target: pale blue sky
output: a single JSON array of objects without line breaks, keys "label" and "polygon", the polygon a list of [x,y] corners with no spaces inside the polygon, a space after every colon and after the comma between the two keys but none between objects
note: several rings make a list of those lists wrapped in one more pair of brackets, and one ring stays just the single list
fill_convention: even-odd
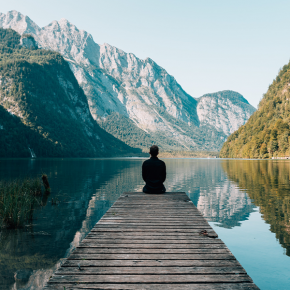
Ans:
[{"label": "pale blue sky", "polygon": [[197,98],[204,94],[229,89],[241,93],[252,105],[256,106],[281,67],[290,60],[290,1],[278,0],[274,1],[264,0],[168,0],[82,0],[78,1],[74,0],[0,0],[0,12],[5,13],[10,10],[16,10],[28,16],[41,27],[46,25],[55,20],[66,18],[78,27],[91,33],[95,41],[100,44],[105,42],[115,46],[127,52],[132,52],[138,57],[143,59],[149,57],[175,77],[186,92]]}]

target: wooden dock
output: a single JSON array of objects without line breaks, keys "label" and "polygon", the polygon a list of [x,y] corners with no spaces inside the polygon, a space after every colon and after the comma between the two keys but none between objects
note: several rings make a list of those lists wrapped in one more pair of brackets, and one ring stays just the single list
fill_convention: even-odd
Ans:
[{"label": "wooden dock", "polygon": [[[148,194],[128,192],[122,195],[95,226],[88,235],[50,279],[45,289],[59,289],[63,290],[76,289],[162,289],[166,290],[177,289],[232,289],[259,289],[223,242],[217,238],[216,234],[185,193]],[[209,236],[199,235],[204,229],[208,232]]]}]

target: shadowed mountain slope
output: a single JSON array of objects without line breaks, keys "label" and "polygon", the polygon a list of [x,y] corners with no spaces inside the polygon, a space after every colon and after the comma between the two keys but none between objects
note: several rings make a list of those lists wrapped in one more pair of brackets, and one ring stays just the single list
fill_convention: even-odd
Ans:
[{"label": "shadowed mountain slope", "polygon": [[91,114],[101,127],[129,145],[147,151],[149,146],[157,142],[163,150],[177,150],[181,151],[204,150],[219,150],[228,135],[233,132],[248,119],[255,109],[238,93],[230,91],[226,91],[206,95],[196,100],[185,92],[173,76],[149,58],[142,60],[131,53],[127,53],[106,43],[102,45],[95,43],[91,35],[85,31],[81,30],[65,19],[53,22],[42,28],[38,26],[28,17],[16,11],[11,11],[6,14],[0,14],[0,26],[7,28],[13,28],[21,34],[32,34],[39,47],[59,52],[68,62],[79,84],[83,89],[87,98]]},{"label": "shadowed mountain slope", "polygon": [[109,156],[134,151],[131,148],[101,129],[90,113],[87,99],[70,69],[68,64],[59,53],[33,47],[29,49],[20,45],[20,35],[11,29],[0,28],[0,107],[1,114],[0,119],[0,157],[29,157],[35,155],[39,157],[86,157]]}]

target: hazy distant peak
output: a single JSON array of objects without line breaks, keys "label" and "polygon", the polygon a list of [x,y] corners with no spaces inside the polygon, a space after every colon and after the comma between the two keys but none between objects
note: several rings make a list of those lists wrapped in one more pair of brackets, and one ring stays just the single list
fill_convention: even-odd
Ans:
[{"label": "hazy distant peak", "polygon": [[251,115],[255,112],[255,108],[251,105],[248,102],[242,95],[234,91],[228,90],[227,90],[209,94],[206,94],[201,97],[197,99],[198,103],[197,110],[199,118],[201,123],[211,125],[223,131],[227,136],[235,131],[248,120]]},{"label": "hazy distant peak", "polygon": [[[30,20],[25,18],[22,14],[15,11],[8,15],[0,14],[0,26],[14,29],[21,33],[31,33],[41,47],[59,52],[70,62],[70,66],[80,84],[84,90],[87,96],[92,116],[99,121],[110,119],[113,123],[109,123],[108,128],[103,124],[111,134],[119,125],[118,114],[122,115],[131,126],[149,134],[160,132],[167,141],[168,148],[176,148],[200,150],[218,150],[227,135],[231,133],[245,123],[255,109],[237,92],[229,91],[223,91],[212,94],[207,94],[196,100],[186,93],[171,74],[148,57],[144,60],[138,58],[132,53],[128,53],[107,43],[100,45],[96,44],[91,35],[84,30],[80,30],[66,19],[55,21],[41,29]],[[148,136],[141,142],[144,147]],[[125,125],[125,131],[130,131]]]},{"label": "hazy distant peak", "polygon": [[222,99],[228,99],[242,102],[246,104],[249,104],[247,100],[239,93],[231,90],[223,90],[225,91],[220,91],[213,93],[206,94],[202,96],[199,98],[197,99],[201,99],[206,97]]}]

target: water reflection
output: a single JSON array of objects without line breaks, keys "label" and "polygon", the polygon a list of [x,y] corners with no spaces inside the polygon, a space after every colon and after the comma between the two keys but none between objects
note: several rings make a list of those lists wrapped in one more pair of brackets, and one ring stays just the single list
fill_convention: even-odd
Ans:
[{"label": "water reflection", "polygon": [[227,179],[227,176],[221,166],[222,160],[194,159],[178,159],[176,160],[166,160],[166,163],[169,170],[169,174],[167,184],[168,191],[183,191],[187,193],[193,202],[206,218],[210,221],[218,222],[220,226],[228,228],[239,226],[241,221],[247,220],[255,205],[253,204],[245,191],[239,189],[236,184]]},{"label": "water reflection", "polygon": [[[34,177],[46,172],[53,191],[48,198],[46,206],[35,211],[33,223],[22,230],[1,230],[0,235],[0,289],[41,289],[54,271],[62,263],[62,259],[68,256],[120,195],[126,191],[141,191],[143,184],[141,169],[142,159],[42,159],[30,160],[26,159],[16,160],[0,160],[0,179],[9,179],[28,176]],[[237,161],[197,159],[166,159],[167,171],[167,178],[165,185],[168,191],[185,191],[194,203],[207,219],[216,223],[221,227],[229,229],[240,227],[241,223],[249,218],[250,213],[254,212],[255,204],[260,207],[266,221],[271,224],[271,229],[289,253],[289,164],[281,162]],[[60,203],[53,206],[51,202],[52,198],[58,198]]]},{"label": "water reflection", "polygon": [[286,250],[286,255],[290,257],[290,187],[289,183],[290,177],[290,162],[281,160],[274,161],[260,160],[228,160],[222,163],[223,168],[228,175],[230,179],[237,183],[241,189],[245,189],[250,198],[254,201],[255,205],[259,206],[263,217],[266,222],[270,224],[270,230],[274,233],[281,244]]},{"label": "water reflection", "polygon": [[[52,191],[46,206],[35,211],[33,223],[22,230],[2,230],[0,234],[0,289],[41,289],[54,271],[61,263],[61,259],[67,257],[119,196],[123,191],[133,191],[140,178],[139,165],[135,161],[115,160],[67,160],[37,160],[32,163],[28,160],[5,160],[0,163],[0,173],[1,179],[12,179],[21,176],[36,176],[43,172],[47,174],[51,185]],[[52,206],[51,199],[57,197],[60,203]]]}]

